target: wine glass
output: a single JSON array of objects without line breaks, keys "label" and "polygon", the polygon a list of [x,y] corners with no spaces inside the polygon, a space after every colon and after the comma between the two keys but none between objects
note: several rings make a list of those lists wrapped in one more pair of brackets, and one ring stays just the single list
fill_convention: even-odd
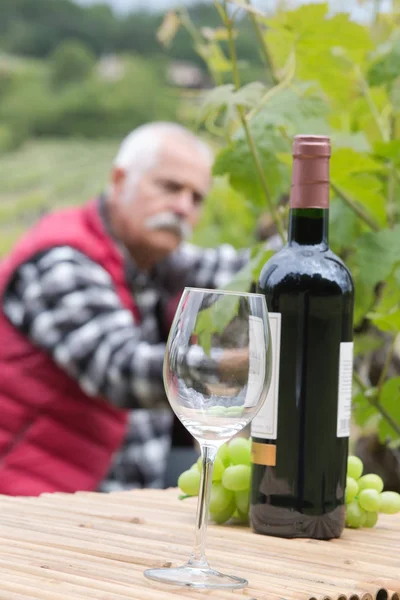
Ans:
[{"label": "wine glass", "polygon": [[172,408],[183,424],[199,443],[202,457],[202,472],[197,509],[194,547],[187,563],[177,568],[155,568],[146,570],[144,574],[147,578],[160,582],[196,588],[244,588],[248,583],[246,579],[221,573],[209,567],[205,554],[205,543],[214,461],[219,447],[243,429],[257,413],[266,399],[270,383],[271,365],[271,345],[267,307],[264,296],[259,294],[191,288],[185,288],[176,312],[167,343],[164,364],[164,382],[167,396]]}]

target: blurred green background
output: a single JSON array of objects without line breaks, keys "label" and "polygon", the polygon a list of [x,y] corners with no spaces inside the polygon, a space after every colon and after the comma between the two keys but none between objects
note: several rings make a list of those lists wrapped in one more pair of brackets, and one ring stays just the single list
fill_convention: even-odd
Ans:
[{"label": "blurred green background", "polygon": [[[107,179],[111,162],[120,141],[134,127],[151,120],[175,120],[193,127],[198,103],[196,94],[213,86],[205,65],[196,50],[190,33],[183,27],[170,47],[161,46],[157,34],[166,10],[158,11],[156,1],[152,11],[134,10],[120,14],[104,3],[84,7],[69,0],[1,0],[0,5],[0,256],[5,253],[28,225],[44,212],[58,206],[79,203],[101,191]],[[244,80],[265,77],[251,25],[243,18],[238,41]],[[188,7],[187,18],[197,28],[218,26],[220,19],[213,5],[201,3]],[[242,232],[239,238],[233,230],[228,236],[230,242],[247,242]],[[210,228],[209,243],[221,240],[221,235]]]}]

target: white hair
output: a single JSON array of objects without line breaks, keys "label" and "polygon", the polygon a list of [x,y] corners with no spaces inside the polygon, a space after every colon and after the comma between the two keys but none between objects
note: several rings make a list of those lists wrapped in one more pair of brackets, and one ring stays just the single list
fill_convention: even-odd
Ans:
[{"label": "white hair", "polygon": [[158,161],[159,155],[165,141],[165,135],[172,134],[186,138],[212,166],[213,158],[212,152],[208,145],[183,126],[175,123],[165,122],[155,122],[149,124],[143,125],[137,128],[127,135],[121,144],[113,163],[114,166],[125,170],[127,174],[126,188],[132,189],[142,177],[144,173],[156,166]]}]

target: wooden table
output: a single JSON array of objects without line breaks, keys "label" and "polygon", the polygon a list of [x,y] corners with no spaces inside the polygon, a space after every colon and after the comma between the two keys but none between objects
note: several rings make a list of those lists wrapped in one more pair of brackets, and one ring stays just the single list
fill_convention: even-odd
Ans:
[{"label": "wooden table", "polygon": [[172,586],[162,587],[143,578],[143,569],[152,566],[179,565],[187,559],[192,544],[195,509],[195,499],[179,500],[177,490],[142,490],[108,495],[89,493],[43,495],[38,498],[15,498],[0,496],[0,600],[127,600],[174,600],[207,596],[221,600],[231,600],[236,597],[251,600],[296,600],[321,599],[400,600],[400,515],[380,518],[380,524],[373,530],[345,531],[341,539],[329,542],[306,540],[287,540],[257,535],[244,526],[210,526],[208,536],[208,558],[212,566],[228,573],[247,577],[250,586],[245,590],[200,592]]}]

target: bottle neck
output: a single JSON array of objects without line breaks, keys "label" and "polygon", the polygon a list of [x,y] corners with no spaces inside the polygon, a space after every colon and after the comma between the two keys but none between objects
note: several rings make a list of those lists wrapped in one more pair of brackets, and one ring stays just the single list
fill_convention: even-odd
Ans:
[{"label": "bottle neck", "polygon": [[305,245],[321,245],[328,246],[329,200],[329,152],[321,150],[318,146],[314,147],[310,145],[308,149],[305,141],[303,152],[294,153],[290,202],[289,244],[294,243]]},{"label": "bottle neck", "polygon": [[289,245],[293,244],[306,245],[321,245],[327,248],[329,244],[328,236],[329,224],[329,210],[321,208],[291,208],[289,218],[289,230],[288,241]]}]

